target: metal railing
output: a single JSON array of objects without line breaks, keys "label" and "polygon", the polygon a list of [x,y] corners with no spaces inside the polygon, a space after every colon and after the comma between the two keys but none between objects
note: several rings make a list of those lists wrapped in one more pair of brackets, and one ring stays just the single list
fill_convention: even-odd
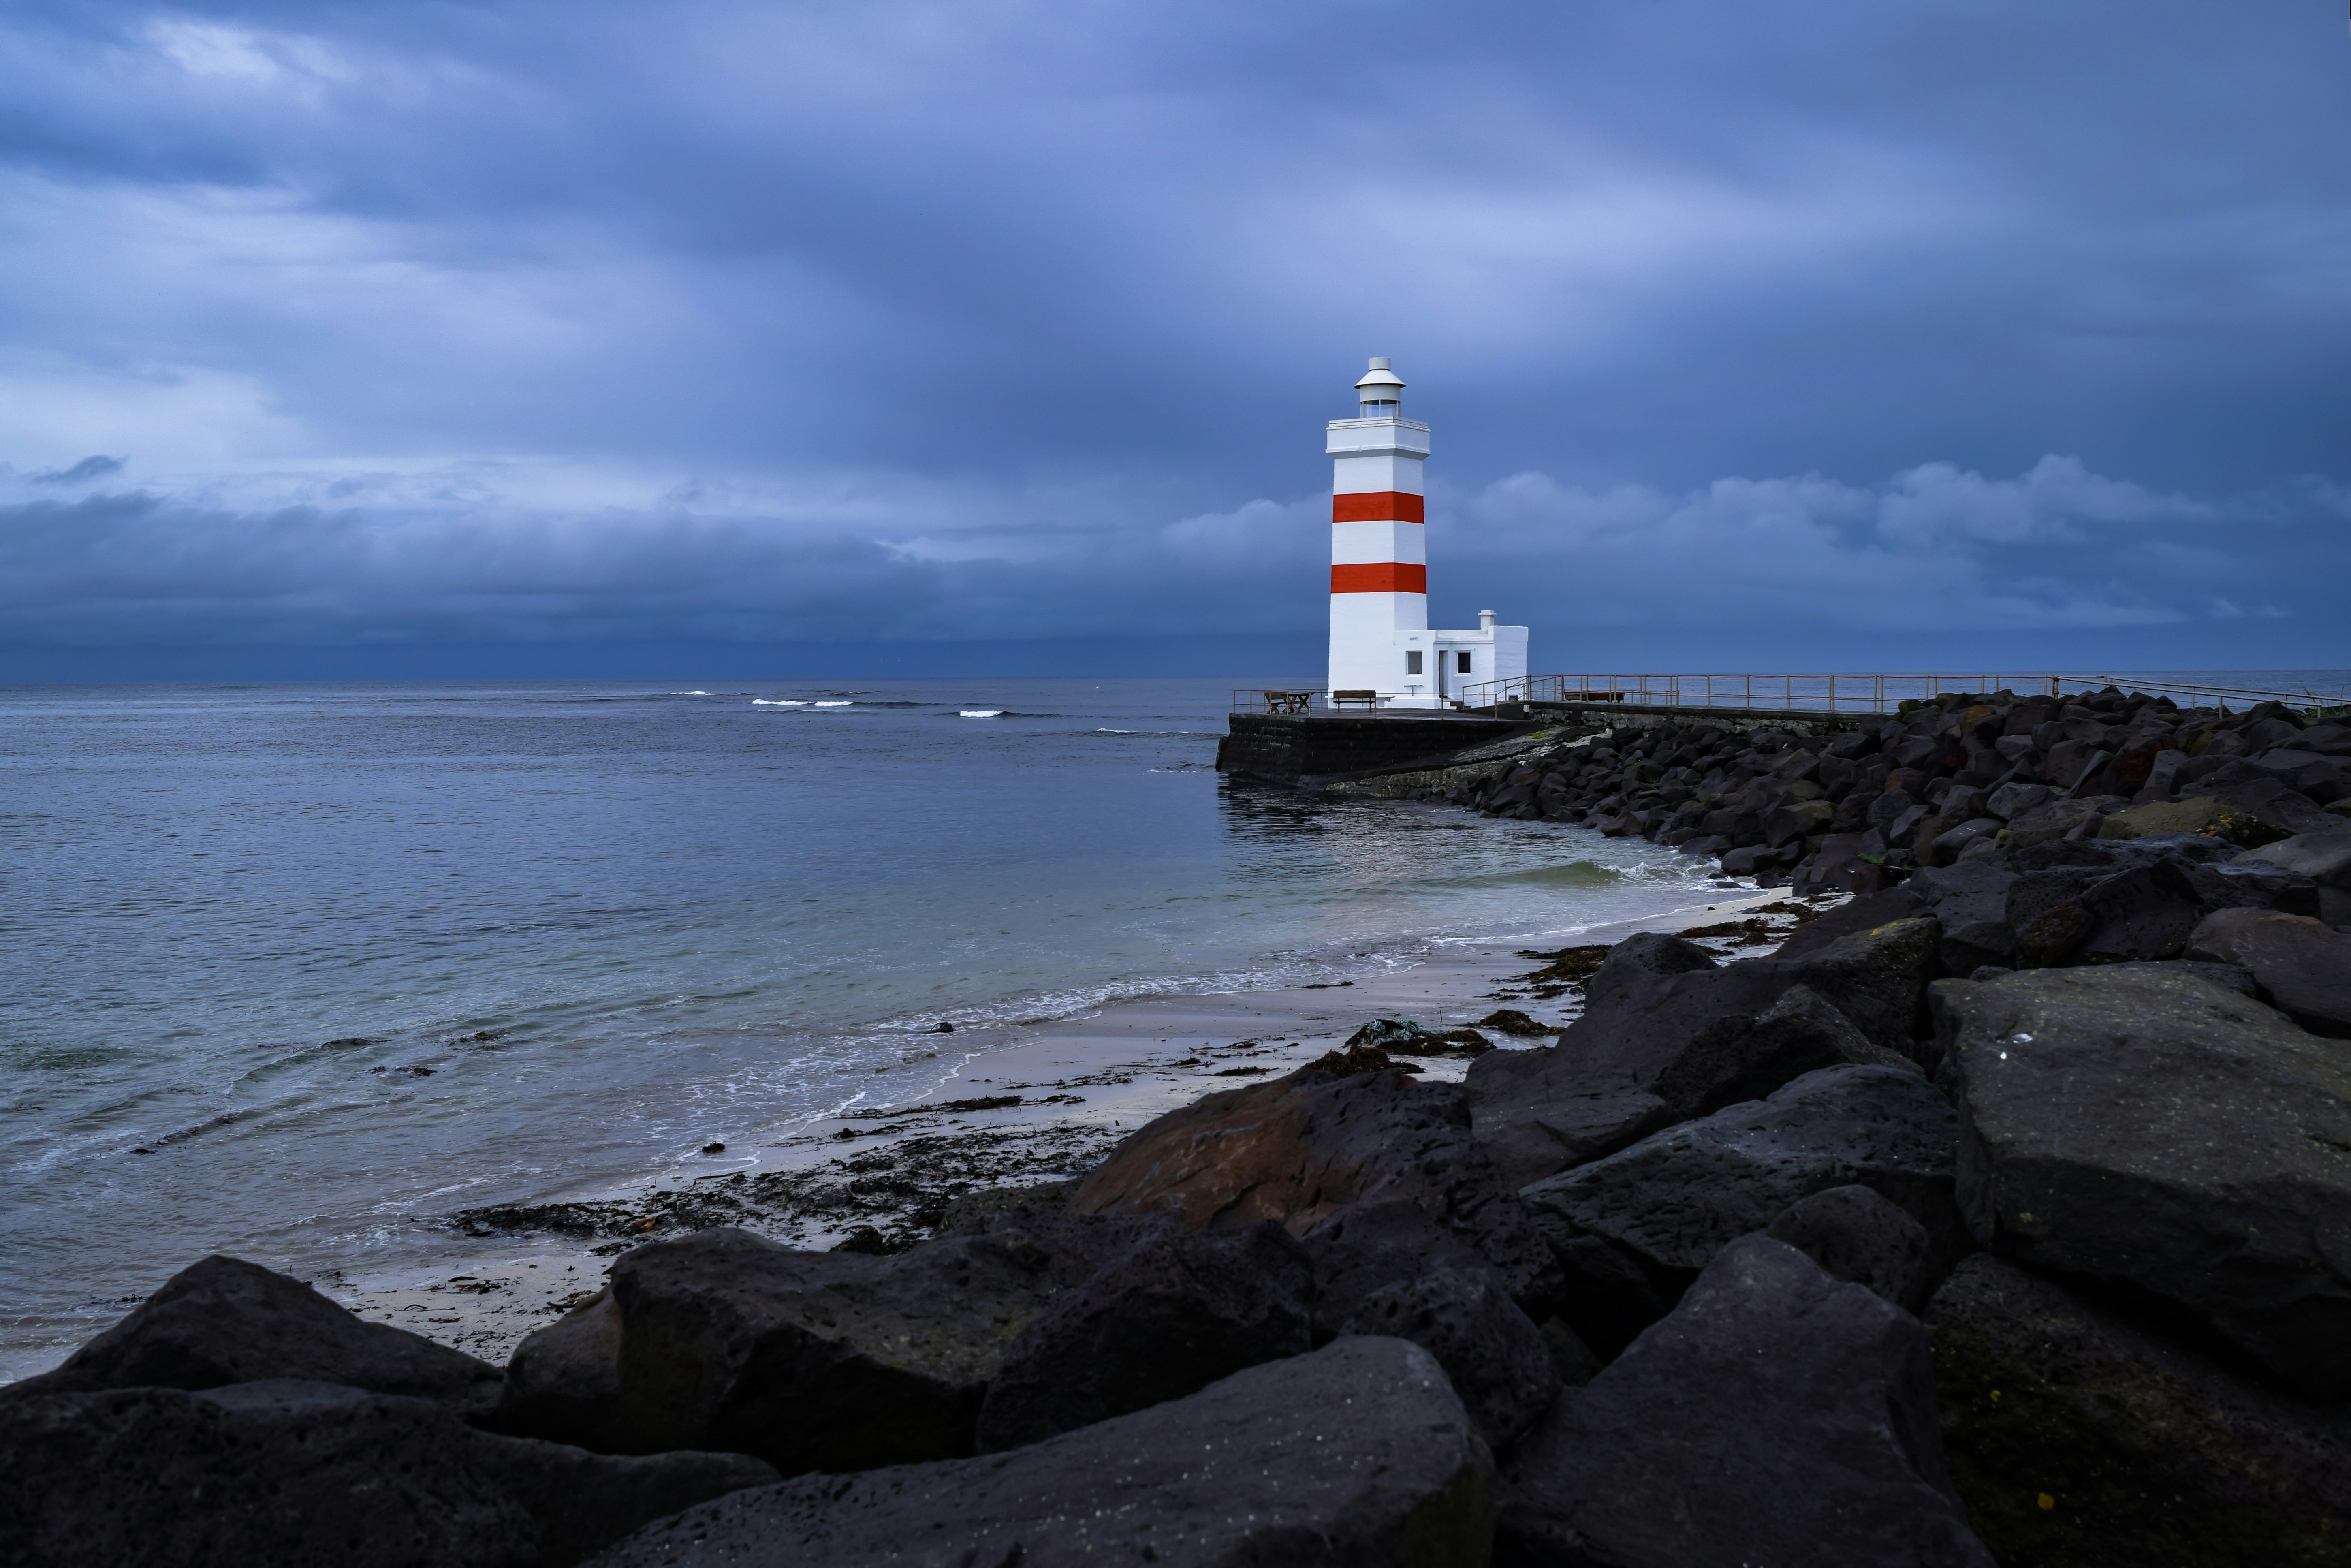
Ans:
[{"label": "metal railing", "polygon": [[2314,716],[2351,711],[2351,697],[2343,694],[2288,693],[2100,675],[1832,674],[1549,674],[1488,682],[1463,688],[1458,697],[1464,706],[1487,708],[1511,702],[1562,706],[1603,702],[1653,706],[1862,714],[1894,712],[1906,701],[1928,702],[1948,694],[1986,695],[2007,692],[2018,697],[2060,698],[2107,689],[2168,698],[2182,708],[2209,707],[2226,712],[2273,700]]}]

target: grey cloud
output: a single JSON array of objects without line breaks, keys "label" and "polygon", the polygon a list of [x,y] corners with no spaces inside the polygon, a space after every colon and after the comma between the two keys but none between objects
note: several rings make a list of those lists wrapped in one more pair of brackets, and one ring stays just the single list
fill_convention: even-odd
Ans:
[{"label": "grey cloud", "polygon": [[[1315,628],[1320,433],[1365,353],[1395,354],[1437,432],[1438,596],[1541,601],[1552,625],[1763,626],[1773,614],[1871,633],[2309,625],[2346,583],[2339,434],[2351,420],[2351,139],[2313,133],[2351,112],[2339,19],[2278,0],[1893,7],[1855,0],[1560,7],[1472,1],[1438,14],[1364,0],[1347,28],[1301,7],[978,5],[496,0],[464,6],[19,5],[1,25],[0,422],[20,471],[136,444],[152,500],[5,515],[31,576],[1,586],[16,624],[80,640],[154,621],[198,636],[866,635]],[[656,476],[585,502],[494,477],[602,465]],[[317,474],[269,495],[255,474]]]},{"label": "grey cloud", "polygon": [[100,455],[91,455],[63,469],[36,474],[29,476],[29,483],[44,486],[68,486],[92,482],[121,473],[126,465],[126,459]]},{"label": "grey cloud", "polygon": [[[1323,612],[1326,505],[1319,496],[1249,503],[1139,529],[1119,520],[1144,500],[1047,488],[964,492],[951,507],[929,494],[865,490],[812,475],[805,487],[835,504],[785,517],[738,496],[726,512],[683,502],[574,510],[527,507],[425,474],[393,486],[391,504],[225,509],[152,492],[0,506],[0,611],[21,641],[343,643],[679,637],[738,642],[1278,634],[1319,626]],[[2053,455],[2007,479],[1929,463],[1864,486],[1813,476],[1723,479],[1684,492],[1630,486],[1593,491],[1531,471],[1470,492],[1440,486],[1428,524],[1434,612],[1464,622],[1481,607],[1552,630],[1664,627],[1719,648],[1725,630],[1769,623],[1895,636],[2157,630],[2187,654],[2211,628],[2310,618],[2322,639],[2351,559],[2351,512],[2332,488],[2204,498],[2118,481]],[[718,488],[680,486],[673,495],[723,501]],[[2283,579],[2267,563],[2283,554],[2304,569]]]}]

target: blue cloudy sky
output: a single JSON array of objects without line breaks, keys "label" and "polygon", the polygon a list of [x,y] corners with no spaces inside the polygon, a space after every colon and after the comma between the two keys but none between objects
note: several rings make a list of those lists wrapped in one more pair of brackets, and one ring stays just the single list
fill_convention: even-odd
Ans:
[{"label": "blue cloudy sky", "polygon": [[1521,0],[1516,4],[732,3],[723,0],[146,5],[17,3],[0,12],[0,679],[161,674],[939,672],[1021,668],[1311,672],[1323,617],[1327,469],[1319,437],[1368,353],[1392,354],[1431,423],[1432,612],[1456,625],[1488,605],[1534,627],[1541,669],[2351,666],[2351,37],[2340,5],[2267,0]]}]

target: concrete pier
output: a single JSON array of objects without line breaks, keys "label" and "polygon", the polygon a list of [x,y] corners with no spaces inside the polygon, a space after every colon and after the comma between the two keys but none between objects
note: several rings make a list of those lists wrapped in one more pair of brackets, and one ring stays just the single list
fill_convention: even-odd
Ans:
[{"label": "concrete pier", "polygon": [[1469,716],[1283,716],[1234,713],[1217,751],[1217,769],[1290,786],[1309,788],[1426,762],[1432,763],[1460,750],[1541,727],[1526,721]]}]

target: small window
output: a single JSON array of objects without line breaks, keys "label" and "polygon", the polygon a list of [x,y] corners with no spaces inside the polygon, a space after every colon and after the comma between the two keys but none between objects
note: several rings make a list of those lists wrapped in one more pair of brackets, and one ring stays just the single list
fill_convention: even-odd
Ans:
[{"label": "small window", "polygon": [[1423,674],[1423,653],[1419,651],[1408,651],[1405,655],[1407,674],[1417,675]]},{"label": "small window", "polygon": [[1462,651],[1458,653],[1457,673],[1466,674],[1472,673],[1472,653],[1468,651]]}]

